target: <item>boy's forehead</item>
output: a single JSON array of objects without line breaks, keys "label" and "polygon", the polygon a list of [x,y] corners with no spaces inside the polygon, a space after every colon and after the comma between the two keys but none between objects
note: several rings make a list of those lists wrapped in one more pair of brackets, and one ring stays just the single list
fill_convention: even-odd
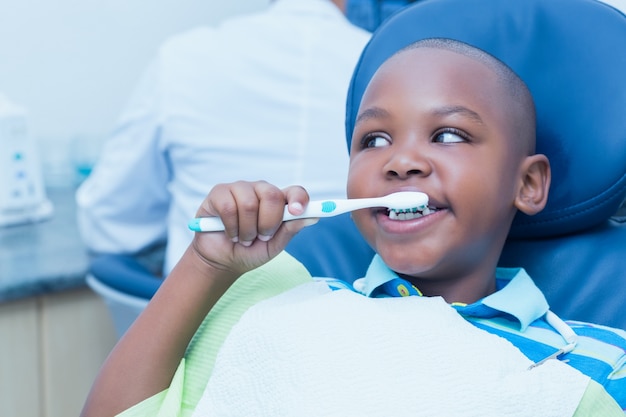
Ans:
[{"label": "boy's forehead", "polygon": [[498,94],[499,100],[507,100],[507,96],[501,87],[498,75],[495,71],[480,61],[468,56],[452,51],[424,46],[402,50],[392,56],[383,63],[374,74],[364,92],[362,105],[373,95],[385,94],[394,83],[401,91],[409,94],[412,88],[424,88],[438,90],[443,94],[447,94],[461,98],[465,92],[476,93],[488,92],[492,94]]},{"label": "boy's forehead", "polygon": [[495,67],[482,59],[446,49],[421,46],[402,50],[385,61],[373,75],[363,94],[357,117],[357,126],[361,115],[371,113],[371,109],[380,108],[386,110],[386,114],[405,120],[414,119],[422,115],[447,115],[454,109],[454,113],[458,115],[462,114],[492,131],[500,133],[495,136],[516,144],[507,148],[514,155],[529,154],[534,146],[534,121],[530,116],[532,107],[531,102],[523,104]]}]

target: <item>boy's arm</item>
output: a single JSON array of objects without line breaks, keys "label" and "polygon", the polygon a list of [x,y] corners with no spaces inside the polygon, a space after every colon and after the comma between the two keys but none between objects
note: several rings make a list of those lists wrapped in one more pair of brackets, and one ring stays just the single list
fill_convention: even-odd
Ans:
[{"label": "boy's arm", "polygon": [[282,222],[282,215],[285,204],[289,202],[292,214],[300,214],[309,200],[306,192],[298,187],[289,187],[284,192],[266,183],[239,183],[215,186],[198,211],[198,216],[220,216],[226,227],[226,233],[196,233],[192,243],[146,308],[121,339],[106,360],[92,388],[82,413],[83,417],[109,416],[114,415],[145,399],[166,389],[170,383],[191,339],[209,311],[232,284],[243,274],[262,265],[283,251],[290,239],[302,228],[316,221],[311,219]]},{"label": "boy's arm", "polygon": [[192,249],[188,249],[170,275],[164,282],[147,307],[111,352],[94,383],[82,413],[83,417],[112,416],[153,395],[167,389],[191,339],[206,315],[219,298],[237,278],[232,273],[216,270],[202,260]]}]

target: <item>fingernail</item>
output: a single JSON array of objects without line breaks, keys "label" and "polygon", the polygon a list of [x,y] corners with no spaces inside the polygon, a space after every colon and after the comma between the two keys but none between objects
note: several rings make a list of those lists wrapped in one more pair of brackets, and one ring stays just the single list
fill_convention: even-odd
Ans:
[{"label": "fingernail", "polygon": [[251,241],[242,241],[240,242],[243,246],[247,247],[251,246],[253,242]]},{"label": "fingernail", "polygon": [[299,202],[295,202],[290,204],[291,209],[293,209],[297,211],[297,212],[301,212],[303,210],[303,206]]},{"label": "fingernail", "polygon": [[233,243],[237,243],[239,240],[238,236],[234,236],[236,237],[231,238],[231,240]]},{"label": "fingernail", "polygon": [[257,236],[258,239],[264,242],[266,242],[270,240],[273,236],[271,235],[261,235],[261,234]]}]

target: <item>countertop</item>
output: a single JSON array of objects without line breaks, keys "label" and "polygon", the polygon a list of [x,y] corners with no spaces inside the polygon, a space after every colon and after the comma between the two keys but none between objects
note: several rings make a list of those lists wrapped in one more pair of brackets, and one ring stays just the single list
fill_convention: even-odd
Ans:
[{"label": "countertop", "polygon": [[0,227],[0,302],[12,300],[85,286],[85,278],[88,267],[88,256],[86,248],[80,238],[76,222],[76,209],[74,197],[75,187],[60,187],[47,189],[47,195],[54,207],[54,212],[51,218],[40,222],[6,227]]}]

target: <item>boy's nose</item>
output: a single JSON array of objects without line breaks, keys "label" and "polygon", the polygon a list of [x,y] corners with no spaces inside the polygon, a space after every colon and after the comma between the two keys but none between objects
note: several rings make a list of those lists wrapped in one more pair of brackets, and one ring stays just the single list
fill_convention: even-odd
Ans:
[{"label": "boy's nose", "polygon": [[432,170],[431,164],[426,154],[415,147],[404,147],[396,150],[386,164],[385,168],[387,176],[397,178],[407,178],[413,176],[427,176],[431,174]]}]

